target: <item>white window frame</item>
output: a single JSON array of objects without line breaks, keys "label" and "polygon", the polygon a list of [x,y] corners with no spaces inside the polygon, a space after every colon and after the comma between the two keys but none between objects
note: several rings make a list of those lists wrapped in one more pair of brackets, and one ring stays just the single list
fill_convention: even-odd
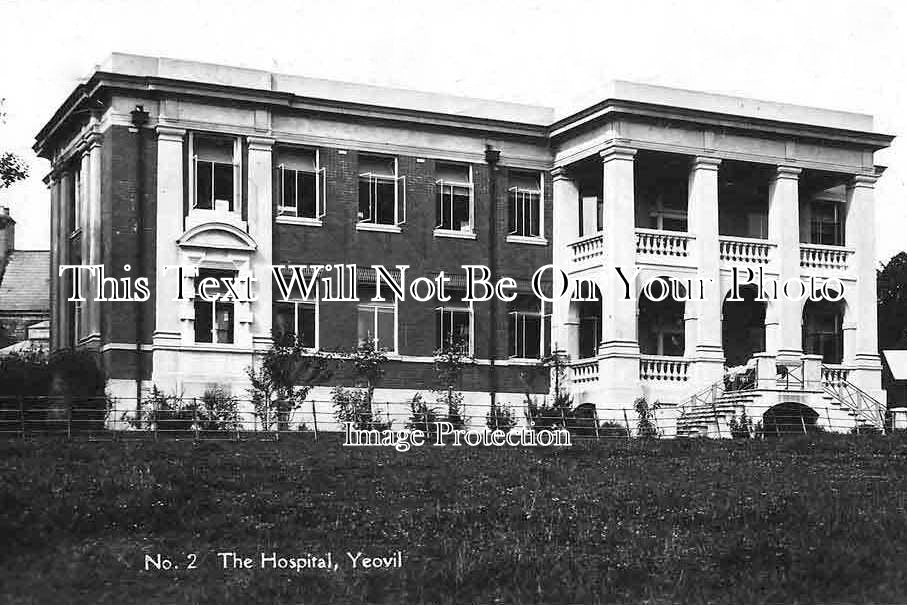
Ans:
[{"label": "white window frame", "polygon": [[[239,308],[237,299],[206,301],[199,296],[197,291],[198,285],[194,280],[200,280],[200,273],[207,270],[214,271],[232,272],[234,279],[239,279],[239,271],[234,269],[221,269],[214,267],[199,267],[197,273],[193,279],[193,296],[192,300],[193,318],[192,335],[193,343],[199,345],[236,345],[238,336],[237,332]],[[211,338],[211,342],[201,342],[195,339],[195,323],[197,320],[197,309],[195,302],[201,302],[210,306],[210,310],[212,315]],[[232,329],[233,339],[229,342],[219,342],[217,338],[217,325],[216,316],[218,304],[229,304],[233,306],[232,319]]]},{"label": "white window frame", "polygon": [[[360,173],[358,183],[361,188],[363,179],[368,180],[369,196],[369,208],[371,217],[365,218],[357,218],[357,229],[374,230],[398,230],[406,221],[406,191],[405,176],[399,176],[399,162],[397,157],[381,156],[381,154],[373,154],[377,157],[386,157],[393,160],[394,176],[378,175],[370,172]],[[377,201],[377,187],[380,182],[390,182],[394,184],[394,223],[377,223],[372,219],[377,213],[376,205]],[[357,197],[357,213],[358,211],[358,195]],[[363,155],[373,155],[367,153]]]},{"label": "white window frame", "polygon": [[[232,140],[233,144],[233,213],[241,214],[243,206],[242,191],[242,176],[243,172],[242,159],[242,139],[237,136],[225,134],[198,132],[200,133],[190,132],[188,137],[189,157],[189,181],[190,211],[206,211],[210,209],[198,207],[196,182],[199,159],[196,150],[196,143],[198,138],[204,138]],[[212,166],[212,190],[211,210],[216,210],[216,199],[213,199],[214,193],[213,181],[214,171]]]},{"label": "white window frame", "polygon": [[[453,192],[454,188],[463,188],[468,190],[469,196],[469,223],[467,229],[446,229],[441,227],[440,217],[436,217],[436,223],[434,231],[435,235],[442,236],[458,237],[471,236],[474,240],[475,234],[475,198],[473,166],[470,164],[466,166],[468,169],[468,182],[436,180],[436,191],[440,190],[441,202],[441,211],[443,216],[444,210],[444,188],[449,186],[449,193],[447,199],[450,207],[451,225],[453,224]],[[452,161],[450,165],[456,165]]]},{"label": "white window frame", "polygon": [[440,313],[437,327],[439,331],[439,337],[441,337],[441,342],[436,342],[436,348],[443,348],[444,322],[444,312],[467,312],[469,320],[467,356],[473,357],[475,348],[475,321],[474,306],[471,301],[465,305],[443,305],[435,308],[436,313]]},{"label": "white window frame", "polygon": [[317,296],[315,300],[303,299],[290,299],[286,300],[278,299],[272,301],[272,307],[276,304],[292,304],[294,313],[293,326],[293,333],[298,340],[299,334],[299,305],[309,305],[314,307],[314,348],[304,347],[303,350],[308,351],[316,351],[320,350],[320,300]]},{"label": "white window frame", "polygon": [[[514,217],[515,230],[508,233],[506,241],[511,242],[541,244],[548,243],[545,234],[545,177],[544,172],[533,169],[524,169],[516,167],[512,171],[531,173],[537,174],[539,187],[537,190],[514,187],[508,187],[508,204],[516,204],[518,199],[511,200],[511,193],[533,194],[538,196],[539,210],[539,218],[538,235],[526,235],[518,234],[518,229],[516,229],[516,222]],[[511,205],[509,209],[516,218],[516,205]]]},{"label": "white window frame", "polygon": [[[545,340],[546,330],[550,329],[550,325],[551,313],[545,313],[545,302],[540,300],[540,306],[537,311],[521,310],[510,311],[507,315],[518,323],[520,317],[538,317],[540,321],[538,357],[527,357],[513,354],[517,352],[517,334],[515,329],[511,346],[511,351],[510,358],[520,360],[540,360],[547,354],[545,350]],[[524,332],[523,342],[527,341]],[[525,331],[525,322],[523,330]]]},{"label": "white window frame", "polygon": [[[358,314],[361,309],[369,309],[372,313],[372,339],[374,347],[377,349],[381,346],[385,346],[385,349],[388,353],[396,355],[398,352],[398,341],[399,325],[398,306],[396,300],[393,302],[380,302],[379,301],[363,301],[357,304],[357,327],[358,325]],[[381,343],[378,337],[378,320],[379,310],[387,310],[392,309],[394,318],[393,339],[393,348],[387,348],[385,343]],[[361,342],[357,333],[357,343]]]},{"label": "white window frame", "polygon": [[[279,175],[279,199],[277,207],[279,218],[291,219],[295,222],[320,225],[323,218],[326,214],[326,169],[320,165],[320,149],[304,149],[304,151],[315,152],[314,171],[299,169],[287,168],[283,162],[278,165]],[[315,217],[300,216],[298,211],[299,203],[299,190],[298,177],[299,173],[315,175]],[[297,180],[296,187],[296,198],[293,205],[286,205],[284,198],[284,181],[288,176],[288,172],[292,172]]]}]

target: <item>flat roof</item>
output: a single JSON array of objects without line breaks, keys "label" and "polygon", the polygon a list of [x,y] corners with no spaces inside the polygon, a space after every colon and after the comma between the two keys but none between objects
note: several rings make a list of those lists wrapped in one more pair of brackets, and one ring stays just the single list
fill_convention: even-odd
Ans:
[{"label": "flat roof", "polygon": [[305,97],[341,101],[547,126],[577,114],[603,101],[614,100],[682,108],[699,111],[857,131],[872,132],[874,125],[872,115],[698,91],[617,80],[611,81],[585,95],[591,102],[557,111],[549,107],[331,80],[195,61],[113,52],[96,70],[125,75],[148,76],[294,94]]}]

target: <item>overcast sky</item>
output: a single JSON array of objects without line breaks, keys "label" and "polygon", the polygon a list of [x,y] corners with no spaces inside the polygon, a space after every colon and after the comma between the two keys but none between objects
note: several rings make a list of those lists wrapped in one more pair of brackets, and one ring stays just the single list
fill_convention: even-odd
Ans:
[{"label": "overcast sky", "polygon": [[[755,2],[731,1],[507,2],[486,0],[378,2],[226,0],[76,1],[0,0],[0,97],[6,97],[7,123],[0,126],[0,147],[28,157],[33,177],[0,194],[0,204],[9,205],[17,222],[17,248],[47,248],[49,239],[49,194],[41,182],[49,167],[30,153],[34,135],[77,84],[111,51],[118,51],[208,61],[304,75],[563,107],[591,94],[609,79],[622,79],[874,114],[878,131],[907,137],[907,9],[903,1],[821,1]],[[890,167],[877,186],[878,256],[882,260],[907,247],[907,142],[899,139],[875,160]]]}]

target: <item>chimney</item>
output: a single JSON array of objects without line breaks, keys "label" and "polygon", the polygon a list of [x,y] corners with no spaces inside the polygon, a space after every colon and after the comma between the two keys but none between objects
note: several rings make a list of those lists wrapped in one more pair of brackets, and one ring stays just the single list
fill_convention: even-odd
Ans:
[{"label": "chimney", "polygon": [[15,246],[15,221],[10,215],[9,208],[5,206],[0,206],[0,276],[4,271],[10,255]]}]

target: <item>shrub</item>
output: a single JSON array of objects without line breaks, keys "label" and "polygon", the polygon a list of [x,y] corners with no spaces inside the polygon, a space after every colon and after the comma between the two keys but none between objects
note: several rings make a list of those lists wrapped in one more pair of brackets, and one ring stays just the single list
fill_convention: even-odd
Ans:
[{"label": "shrub", "polygon": [[738,421],[736,414],[731,417],[729,421],[729,427],[732,439],[750,439],[753,435],[753,427],[751,418],[748,417],[744,409]]},{"label": "shrub", "polygon": [[625,438],[628,437],[628,430],[626,426],[617,422],[609,421],[599,424],[599,437],[621,437]]},{"label": "shrub", "polygon": [[572,397],[565,393],[558,393],[553,396],[553,401],[549,404],[547,398],[540,404],[529,394],[525,394],[526,410],[525,414],[531,428],[534,432],[559,428],[567,428],[571,414]]},{"label": "shrub", "polygon": [[438,430],[437,422],[439,421],[437,410],[424,402],[420,393],[416,393],[410,402],[411,413],[410,418],[405,427],[412,430],[420,430],[433,439]]},{"label": "shrub", "polygon": [[134,428],[141,430],[155,430],[163,432],[191,431],[197,414],[191,406],[186,406],[180,396],[166,393],[154,384],[148,394],[144,398],[136,416],[130,418],[124,414],[123,419]]},{"label": "shrub", "polygon": [[198,420],[198,429],[206,431],[236,431],[239,427],[238,400],[224,387],[220,385],[215,385],[207,388],[202,396],[193,403]]},{"label": "shrub", "polygon": [[393,422],[389,419],[381,419],[380,415],[373,413],[368,391],[364,389],[348,389],[337,385],[331,394],[335,417],[340,424],[352,423],[355,429],[368,430],[372,429],[383,430],[390,428]]},{"label": "shrub", "polygon": [[464,428],[466,423],[462,413],[464,396],[456,391],[451,390],[449,391],[439,391],[436,402],[442,409],[446,409],[446,421],[450,423],[455,430],[460,430]]},{"label": "shrub", "polygon": [[516,419],[511,407],[500,403],[496,403],[491,407],[486,416],[486,426],[491,429],[497,429],[507,432],[516,426]]}]

